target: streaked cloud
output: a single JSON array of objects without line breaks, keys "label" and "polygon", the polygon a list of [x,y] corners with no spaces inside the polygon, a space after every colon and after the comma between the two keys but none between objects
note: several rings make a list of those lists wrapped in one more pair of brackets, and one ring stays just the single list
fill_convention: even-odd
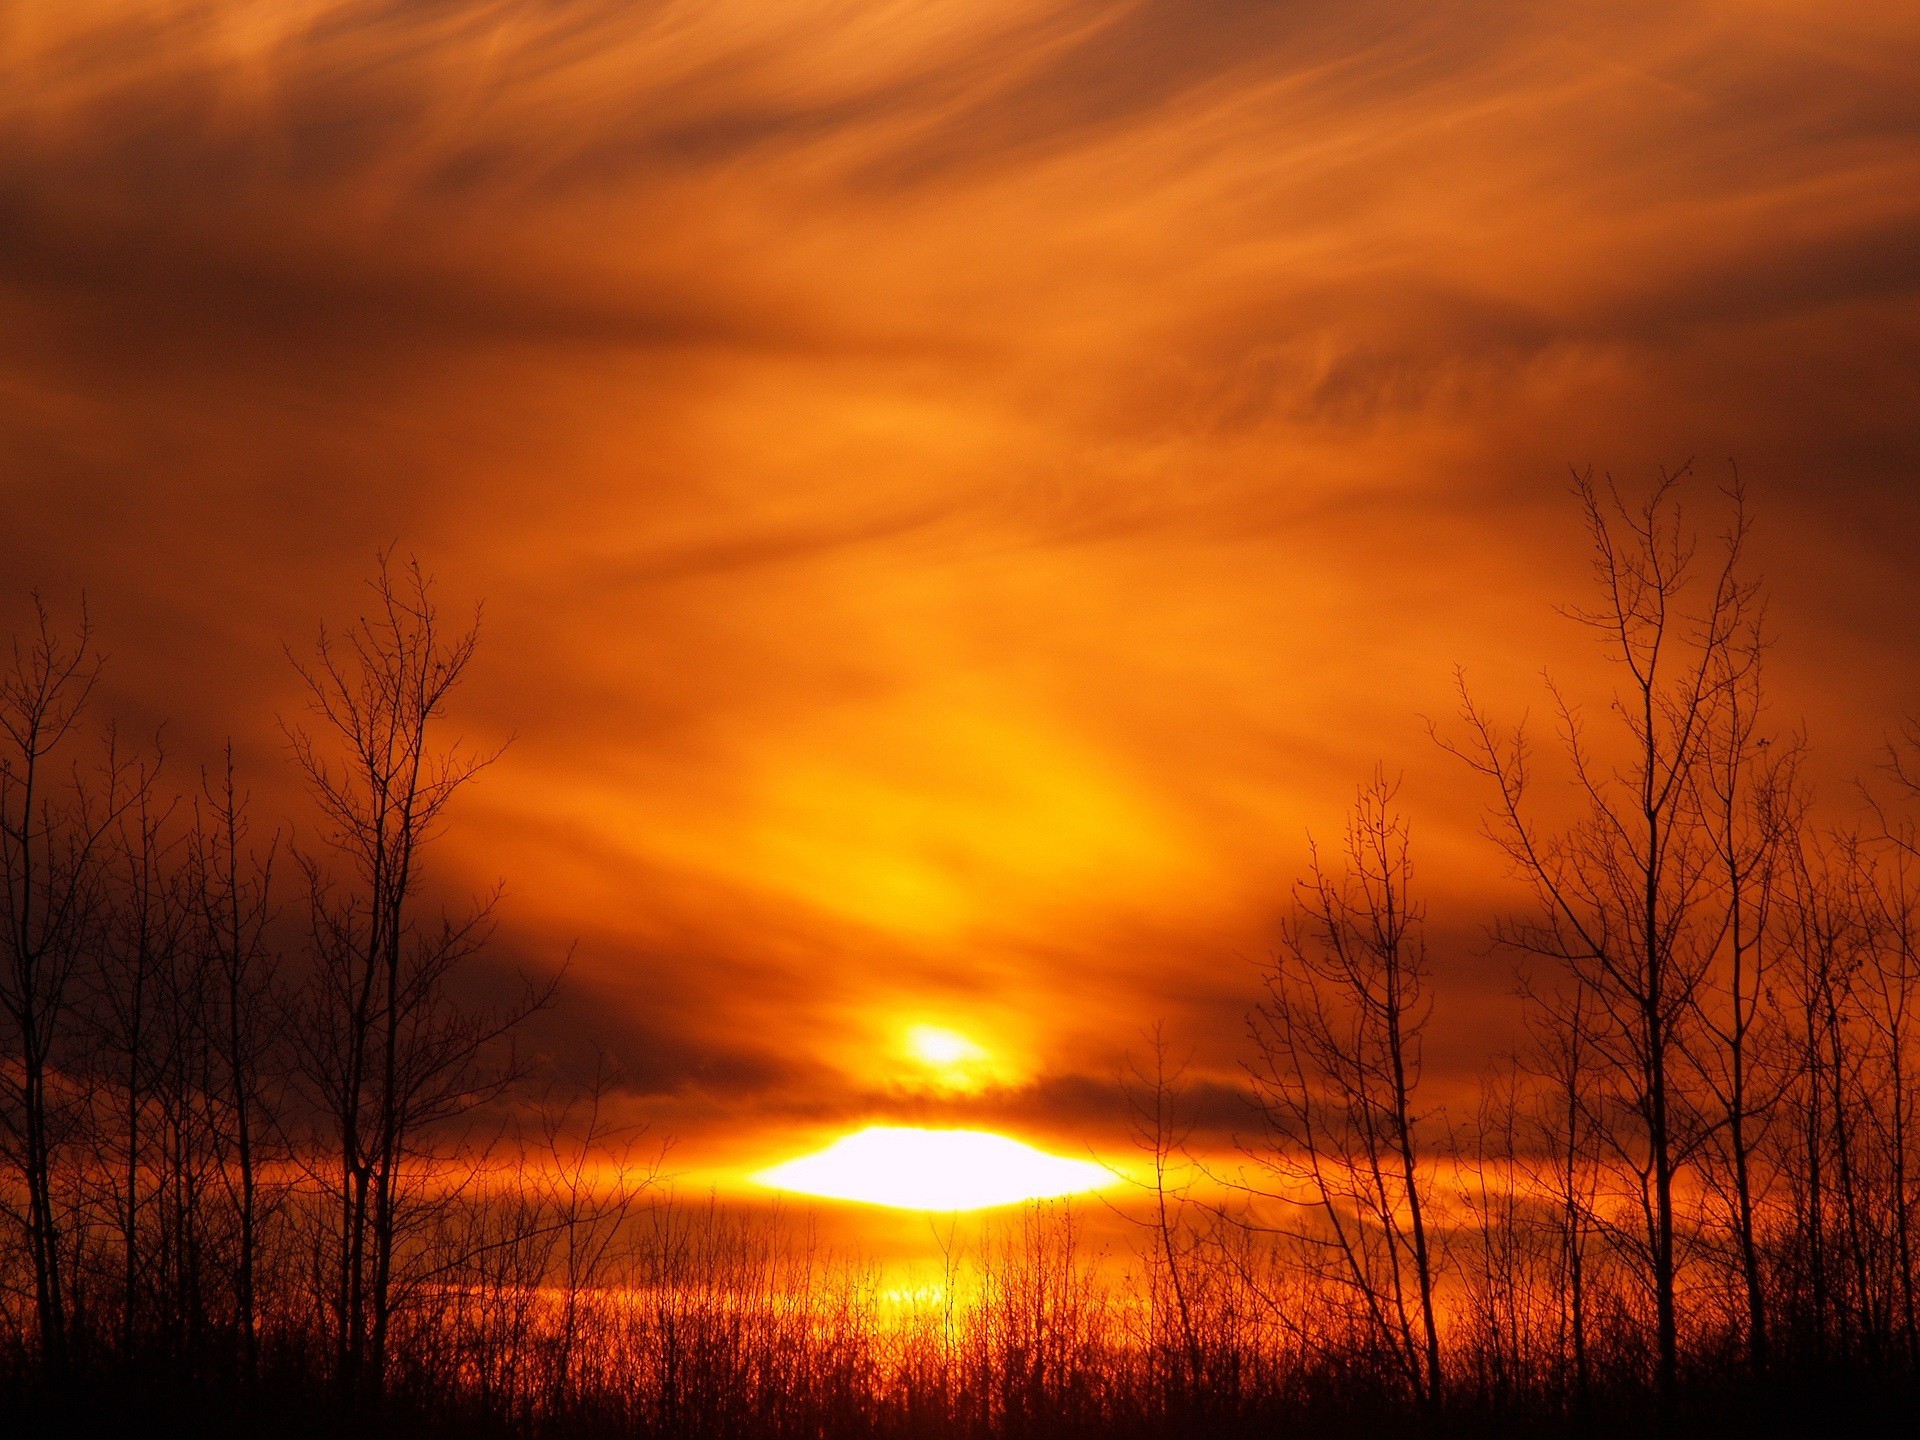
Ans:
[{"label": "streaked cloud", "polygon": [[964,1102],[1036,1129],[1108,1123],[1095,1096],[1142,1024],[1164,1014],[1199,1046],[1208,1083],[1225,1085],[1247,973],[1304,846],[1378,757],[1403,763],[1449,950],[1451,1057],[1498,1031],[1504,975],[1471,938],[1492,862],[1474,838],[1473,800],[1420,736],[1460,662],[1517,706],[1541,663],[1582,675],[1587,653],[1549,608],[1579,581],[1578,541],[1558,489],[1567,467],[1739,462],[1754,484],[1781,633],[1782,713],[1806,715],[1840,775],[1920,693],[1910,610],[1920,326],[1920,24],[1894,7],[1802,4],[1317,6],[1234,0],[733,0],[312,3],[302,0],[95,0],[16,9],[0,28],[0,561],[12,590],[88,591],[115,653],[110,704],[194,753],[232,727],[273,795],[275,713],[295,704],[279,645],[343,610],[378,545],[419,550],[461,604],[485,597],[487,636],[464,721],[517,742],[446,841],[447,884],[507,876],[513,953],[552,958],[579,937],[568,1026],[612,1044],[667,1125],[732,1145],[764,1124],[915,1115],[870,1065],[904,1024],[946,1024],[1016,1054],[1031,1084]]}]

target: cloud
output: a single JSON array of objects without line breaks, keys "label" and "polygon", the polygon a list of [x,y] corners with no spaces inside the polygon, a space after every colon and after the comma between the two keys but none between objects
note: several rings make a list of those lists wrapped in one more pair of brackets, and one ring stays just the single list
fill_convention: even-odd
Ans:
[{"label": "cloud", "polygon": [[1059,1139],[1119,1123],[1105,1080],[1146,1022],[1164,1015],[1199,1048],[1214,1130],[1228,1129],[1240,1010],[1310,828],[1327,830],[1377,758],[1405,766],[1444,952],[1436,1068],[1469,1077],[1507,1032],[1509,976],[1476,938],[1502,874],[1476,835],[1478,800],[1422,737],[1419,714],[1444,714],[1456,662],[1517,711],[1542,663],[1591,687],[1593,652],[1554,617],[1582,562],[1562,491],[1569,462],[1621,472],[1736,455],[1754,484],[1781,639],[1779,713],[1808,715],[1838,777],[1919,697],[1909,616],[1920,339],[1920,25],[1893,8],[1732,1],[1704,6],[1298,5],[1236,0],[660,0],[89,1],[16,17],[0,52],[0,572],[92,603],[115,656],[103,704],[146,725],[170,716],[183,754],[237,733],[262,794],[294,813],[273,719],[294,702],[280,645],[349,610],[373,552],[396,539],[440,574],[451,605],[486,599],[484,642],[459,718],[481,740],[518,737],[448,833],[435,872],[454,889],[505,876],[512,955],[541,966],[580,942],[554,1044],[612,1048],[637,1095],[690,1144],[750,1150],[764,1130],[898,1102],[877,1058],[905,1023],[970,1024],[1026,1076],[993,1113]]}]

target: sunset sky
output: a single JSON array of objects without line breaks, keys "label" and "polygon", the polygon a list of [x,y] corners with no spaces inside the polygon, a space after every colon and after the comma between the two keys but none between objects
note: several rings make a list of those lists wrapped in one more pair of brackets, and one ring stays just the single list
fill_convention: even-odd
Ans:
[{"label": "sunset sky", "polygon": [[[484,602],[483,643],[455,719],[475,742],[513,741],[454,814],[433,877],[451,895],[507,884],[496,964],[572,968],[542,1045],[609,1052],[679,1168],[713,1175],[773,1164],[868,1123],[979,1125],[1077,1156],[1120,1143],[1115,1074],[1156,1020],[1217,1088],[1206,1115],[1224,1145],[1245,1009],[1291,879],[1378,762],[1404,775],[1439,975],[1432,1071],[1470,1077],[1506,1039],[1513,964],[1481,937],[1508,884],[1479,830],[1482,797],[1425,732],[1451,714],[1455,666],[1506,717],[1539,702],[1542,666],[1597,697],[1593,643],[1556,613],[1587,577],[1569,465],[1637,483],[1693,459],[1703,526],[1732,461],[1750,484],[1775,634],[1775,719],[1807,727],[1834,814],[1902,714],[1920,711],[1920,89],[1920,8],[1889,3],[1309,4],[1236,0],[67,0],[0,7],[0,617],[16,622],[34,586],[70,615],[84,593],[109,658],[102,713],[165,742],[187,776],[232,733],[261,806],[299,815],[278,721],[300,705],[285,651],[352,613],[378,550],[418,554],[453,610]],[[929,1060],[918,1025],[979,1046]]]}]

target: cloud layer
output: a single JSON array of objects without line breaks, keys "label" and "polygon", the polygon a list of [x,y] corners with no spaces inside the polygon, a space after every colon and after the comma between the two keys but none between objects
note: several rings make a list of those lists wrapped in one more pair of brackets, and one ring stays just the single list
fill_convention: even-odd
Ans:
[{"label": "cloud layer", "polygon": [[1780,697],[1845,773],[1920,695],[1910,595],[1920,434],[1920,24],[1894,7],[1836,4],[1316,6],[1241,0],[494,0],[96,0],[16,9],[0,36],[0,564],[13,592],[87,593],[115,652],[108,704],[194,754],[234,728],[263,786],[278,784],[274,716],[295,703],[279,644],[346,610],[377,546],[419,551],[459,604],[486,598],[486,640],[463,723],[516,742],[445,842],[449,884],[506,876],[515,953],[551,958],[579,938],[570,1026],[615,1048],[649,1105],[714,1153],[755,1151],[768,1131],[927,1111],[885,1060],[905,1025],[946,1023],[985,1036],[1027,1082],[993,1106],[1042,1134],[1105,1124],[1097,1094],[1142,1024],[1164,1015],[1227,1077],[1249,973],[1304,846],[1378,759],[1404,766],[1448,955],[1441,1054],[1463,1067],[1500,1033],[1506,962],[1478,953],[1474,923],[1500,878],[1475,838],[1475,800],[1421,736],[1459,663],[1517,707],[1542,663],[1582,675],[1592,658],[1550,609],[1581,583],[1579,540],[1560,485],[1570,462],[1639,477],[1697,455],[1709,477],[1735,457],[1754,485],[1780,637]]}]

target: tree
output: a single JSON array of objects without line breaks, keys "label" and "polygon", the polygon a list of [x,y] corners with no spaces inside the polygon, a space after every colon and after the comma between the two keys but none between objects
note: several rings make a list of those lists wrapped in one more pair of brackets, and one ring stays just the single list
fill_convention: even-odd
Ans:
[{"label": "tree", "polygon": [[384,554],[371,585],[373,606],[338,640],[322,629],[312,660],[297,663],[316,728],[288,727],[290,745],[320,814],[324,853],[298,854],[308,885],[315,964],[298,1025],[302,1069],[338,1163],[329,1183],[335,1215],[330,1238],[338,1377],[346,1392],[376,1400],[384,1389],[401,1239],[432,1203],[436,1131],[504,1091],[516,1074],[510,1055],[496,1054],[512,1031],[552,993],[536,986],[504,1009],[462,1003],[458,979],[491,936],[494,895],[462,915],[422,916],[422,855],[455,795],[496,757],[441,740],[448,701],[476,651],[479,621],[451,633],[443,626],[429,580],[415,561],[396,567]]},{"label": "tree", "polygon": [[1144,1036],[1148,1047],[1145,1061],[1128,1054],[1123,1089],[1129,1112],[1129,1139],[1148,1166],[1147,1178],[1134,1181],[1150,1207],[1144,1226],[1151,1231],[1154,1340],[1158,1341],[1165,1307],[1162,1292],[1171,1299],[1178,1356],[1179,1394],[1189,1405],[1202,1397],[1206,1371],[1193,1294],[1194,1240],[1185,1221],[1196,1168],[1185,1152],[1194,1124],[1180,1114],[1186,1061],[1171,1062],[1163,1024],[1156,1022]]},{"label": "tree", "polygon": [[1318,1223],[1292,1234],[1328,1262],[1325,1268],[1351,1295],[1366,1342],[1384,1353],[1421,1403],[1437,1407],[1444,1391],[1435,1297],[1436,1260],[1428,1233],[1429,1190],[1416,1097],[1420,1079],[1422,1033],[1431,1010],[1422,929],[1425,907],[1412,899],[1409,829],[1393,808],[1398,785],[1377,774],[1358,794],[1344,837],[1345,870],[1332,873],[1314,846],[1308,877],[1295,886],[1293,914],[1282,926],[1279,948],[1264,977],[1264,996],[1249,1018],[1255,1054],[1248,1070],[1268,1133],[1254,1158],[1281,1184],[1276,1198],[1305,1207]]},{"label": "tree", "polygon": [[1747,1354],[1753,1370],[1764,1371],[1769,1363],[1769,1315],[1757,1223],[1766,1184],[1760,1170],[1769,1126],[1789,1076],[1779,1019],[1768,982],[1776,935],[1776,900],[1784,887],[1789,852],[1804,822],[1807,802],[1800,779],[1803,746],[1796,738],[1782,744],[1763,732],[1765,639],[1759,605],[1751,604],[1710,657],[1713,669],[1698,763],[1690,769],[1720,908],[1721,934],[1714,966],[1697,995],[1703,1040],[1696,1053],[1717,1114],[1708,1130],[1709,1184],[1724,1197],[1744,1295]]},{"label": "tree", "polygon": [[120,1251],[120,1345],[124,1358],[135,1350],[139,1316],[156,1319],[142,1292],[143,1271],[153,1258],[142,1224],[159,1167],[154,1162],[153,1118],[169,1076],[179,1059],[172,1045],[180,1016],[168,1014],[173,969],[182,962],[187,914],[180,876],[173,864],[177,842],[169,833],[173,806],[155,803],[144,790],[123,814],[106,848],[111,874],[110,902],[103,907],[102,943],[94,975],[95,1015],[89,1042],[105,1118],[98,1150],[111,1183]]},{"label": "tree", "polygon": [[1906,1365],[1920,1365],[1920,1317],[1916,1316],[1912,1131],[1915,1079],[1910,1051],[1920,984],[1920,881],[1911,851],[1897,848],[1872,855],[1862,869],[1860,897],[1866,909],[1864,920],[1872,938],[1854,990],[1865,1043],[1873,1061],[1872,1103],[1862,1106],[1862,1119],[1876,1141],[1885,1198],[1877,1208],[1891,1235],[1893,1283],[1889,1301],[1896,1307]]},{"label": "tree", "polygon": [[[1477,706],[1462,677],[1460,691],[1466,738],[1441,742],[1489,783],[1494,793],[1489,831],[1532,894],[1534,912],[1496,925],[1499,942],[1558,965],[1569,982],[1593,996],[1590,1055],[1614,1089],[1602,1135],[1631,1182],[1629,1203],[1640,1219],[1638,1239],[1617,1226],[1615,1234],[1638,1249],[1654,1307],[1657,1387],[1670,1397],[1678,1369],[1676,1175],[1702,1141],[1702,1120],[1685,1074],[1702,991],[1726,930],[1728,898],[1715,865],[1718,849],[1701,804],[1710,787],[1713,722],[1744,669],[1740,648],[1754,632],[1758,589],[1740,573],[1748,522],[1737,478],[1727,491],[1733,517],[1703,578],[1696,565],[1699,544],[1685,526],[1678,496],[1686,470],[1662,478],[1640,505],[1583,473],[1573,481],[1592,547],[1596,606],[1566,613],[1598,636],[1621,681],[1608,706],[1613,744],[1597,745],[1581,709],[1548,681],[1570,777],[1572,819],[1557,827],[1533,813],[1531,743],[1524,724],[1506,734]],[[1737,727],[1723,744],[1747,743]]]},{"label": "tree", "polygon": [[1556,1277],[1558,1348],[1562,1362],[1571,1361],[1573,1399],[1583,1404],[1591,1390],[1591,1288],[1589,1244],[1593,1236],[1597,1180],[1596,1121],[1591,1090],[1591,996],[1576,982],[1544,995],[1528,994],[1533,1003],[1528,1016],[1531,1041],[1523,1061],[1536,1082],[1532,1127],[1539,1142],[1533,1182],[1552,1205]]},{"label": "tree", "polygon": [[237,787],[232,744],[227,745],[222,770],[202,778],[202,804],[192,836],[192,858],[202,949],[211,969],[207,1020],[215,1073],[205,1100],[220,1156],[219,1174],[237,1225],[231,1284],[242,1375],[250,1382],[257,1374],[259,1315],[258,1274],[262,1210],[262,1149],[272,1136],[279,1117],[268,1091],[270,1060],[279,1046],[282,997],[274,985],[275,960],[267,935],[274,914],[271,885],[281,835],[275,830],[260,852],[249,849],[249,799]]},{"label": "tree", "polygon": [[10,664],[0,676],[0,1020],[4,1020],[7,1063],[0,1070],[0,1127],[5,1161],[25,1192],[25,1214],[6,1208],[25,1233],[33,1278],[35,1324],[43,1363],[57,1373],[66,1353],[68,1299],[55,1187],[58,1154],[70,1135],[75,1107],[62,1098],[56,1060],[71,1020],[78,980],[102,918],[107,845],[122,815],[145,784],[143,775],[124,763],[110,739],[99,765],[54,769],[80,724],[99,666],[85,612],[71,634],[61,634],[46,607],[35,597],[33,630],[13,644]]},{"label": "tree", "polygon": [[[1875,985],[1877,1004],[1873,1017],[1887,1051],[1892,1199],[1896,1229],[1902,1323],[1909,1366],[1920,1367],[1920,1317],[1917,1313],[1913,1227],[1914,1200],[1909,1178],[1914,1168],[1910,1134],[1916,1099],[1910,1092],[1914,1078],[1907,1052],[1915,1022],[1912,1008],[1920,991],[1920,830],[1911,818],[1880,799],[1870,796],[1879,827],[1879,841],[1887,859],[1876,868],[1873,897],[1882,943],[1876,952]],[[1899,742],[1889,747],[1885,767],[1904,801],[1920,798],[1920,722],[1907,721]]]}]

